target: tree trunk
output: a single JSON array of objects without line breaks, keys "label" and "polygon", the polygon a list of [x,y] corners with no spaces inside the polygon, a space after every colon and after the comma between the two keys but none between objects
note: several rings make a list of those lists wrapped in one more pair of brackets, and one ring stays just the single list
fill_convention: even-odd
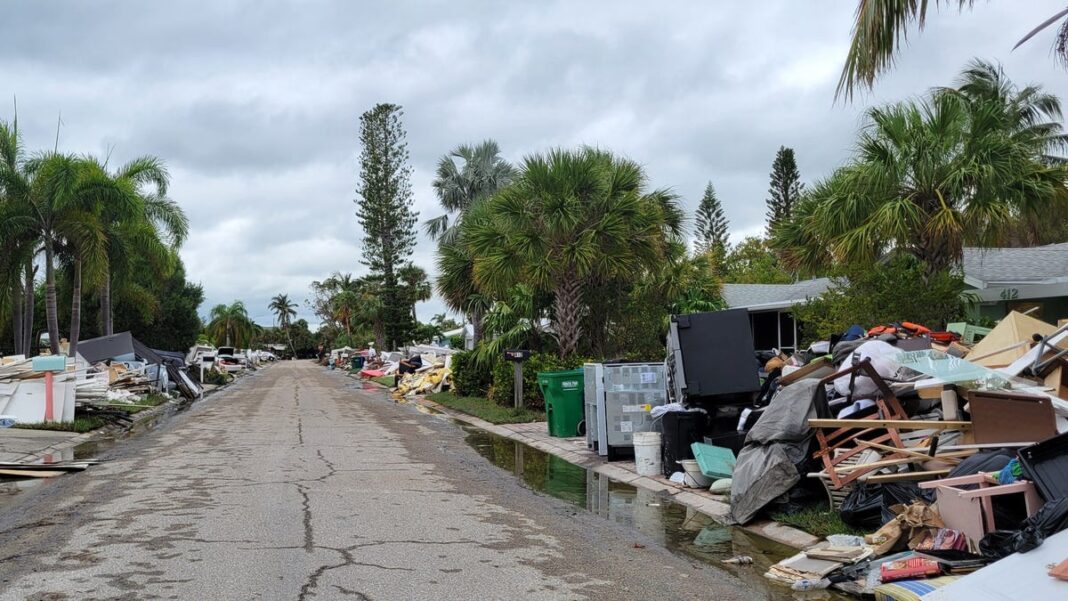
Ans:
[{"label": "tree trunk", "polygon": [[380,352],[385,352],[386,348],[386,337],[384,324],[382,319],[374,319],[373,326],[376,344]]},{"label": "tree trunk", "polygon": [[72,286],[72,295],[70,337],[68,355],[70,357],[75,357],[80,334],[82,283],[82,263],[80,259],[76,259],[75,262]]},{"label": "tree trunk", "polygon": [[558,284],[554,293],[554,301],[555,315],[554,328],[559,343],[561,357],[569,357],[574,355],[577,349],[580,333],[580,320],[582,287],[579,281],[566,278]]},{"label": "tree trunk", "polygon": [[25,296],[24,313],[23,349],[27,356],[32,356],[36,354],[34,337],[35,307],[35,271],[32,259],[28,259],[25,268],[25,279],[24,292]]},{"label": "tree trunk", "polygon": [[111,298],[111,288],[110,267],[105,263],[104,281],[100,293],[100,298],[102,322],[102,330],[104,336],[109,336],[113,334],[113,318]]},{"label": "tree trunk", "polygon": [[46,239],[45,246],[45,269],[46,285],[45,298],[46,322],[49,335],[51,351],[53,355],[59,355],[59,337],[58,312],[54,265],[54,251],[51,239]]},{"label": "tree trunk", "polygon": [[25,298],[21,283],[17,277],[12,290],[12,330],[14,346],[14,354],[18,355],[24,354],[23,345],[24,332],[23,315],[23,309]]},{"label": "tree trunk", "polygon": [[483,321],[484,315],[482,309],[471,311],[469,318],[472,326],[473,333],[472,334],[473,346],[477,346],[482,339],[483,335]]}]

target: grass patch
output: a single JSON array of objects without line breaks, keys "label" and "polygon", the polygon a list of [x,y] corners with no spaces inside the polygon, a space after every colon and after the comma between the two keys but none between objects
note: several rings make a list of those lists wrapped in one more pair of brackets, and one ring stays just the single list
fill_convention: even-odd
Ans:
[{"label": "grass patch", "polygon": [[370,378],[370,380],[379,384],[392,388],[394,385],[394,375],[385,375],[387,376],[382,376]]},{"label": "grass patch", "polygon": [[799,529],[821,538],[834,534],[848,534],[861,536],[868,533],[849,526],[842,521],[839,514],[828,509],[827,504],[811,505],[800,511],[789,513],[779,513],[771,516],[773,520]]},{"label": "grass patch", "polygon": [[26,423],[14,424],[13,428],[26,429],[59,431],[66,431],[80,433],[88,432],[104,426],[107,423],[102,419],[98,417],[75,417],[74,422],[52,422]]},{"label": "grass patch", "polygon": [[144,398],[136,401],[132,405],[127,407],[120,403],[116,403],[110,406],[111,408],[123,410],[130,414],[134,414],[150,408],[158,406],[170,400],[172,397],[158,393],[151,393]]},{"label": "grass patch", "polygon": [[500,406],[486,398],[478,397],[460,397],[451,392],[441,392],[428,395],[426,398],[445,406],[482,419],[494,424],[535,422],[545,420],[544,412],[527,409],[518,409]]}]

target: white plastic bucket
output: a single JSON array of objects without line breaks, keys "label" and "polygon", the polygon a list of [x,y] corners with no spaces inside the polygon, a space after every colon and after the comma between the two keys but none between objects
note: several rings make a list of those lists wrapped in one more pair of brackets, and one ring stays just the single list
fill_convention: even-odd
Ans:
[{"label": "white plastic bucket", "polygon": [[661,474],[661,434],[657,432],[635,432],[633,436],[633,442],[635,461],[637,473],[644,476],[655,476]]},{"label": "white plastic bucket", "polygon": [[690,487],[695,488],[707,488],[711,485],[712,480],[703,474],[696,460],[679,460],[677,463],[682,467],[685,473],[685,484]]}]

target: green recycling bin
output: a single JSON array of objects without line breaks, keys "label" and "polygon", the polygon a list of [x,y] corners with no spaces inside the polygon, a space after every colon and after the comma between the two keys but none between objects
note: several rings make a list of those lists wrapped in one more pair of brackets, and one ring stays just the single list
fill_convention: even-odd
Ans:
[{"label": "green recycling bin", "polygon": [[584,416],[584,371],[580,369],[552,372],[538,372],[537,377],[538,384],[545,400],[549,435],[556,437],[572,437],[578,435],[578,427]]}]

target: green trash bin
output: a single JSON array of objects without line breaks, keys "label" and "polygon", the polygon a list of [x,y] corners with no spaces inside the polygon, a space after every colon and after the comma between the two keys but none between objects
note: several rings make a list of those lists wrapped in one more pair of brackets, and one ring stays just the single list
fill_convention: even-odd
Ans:
[{"label": "green trash bin", "polygon": [[572,437],[578,435],[578,427],[584,416],[584,371],[580,369],[552,372],[539,372],[537,376],[538,384],[545,400],[549,436],[560,437]]}]

